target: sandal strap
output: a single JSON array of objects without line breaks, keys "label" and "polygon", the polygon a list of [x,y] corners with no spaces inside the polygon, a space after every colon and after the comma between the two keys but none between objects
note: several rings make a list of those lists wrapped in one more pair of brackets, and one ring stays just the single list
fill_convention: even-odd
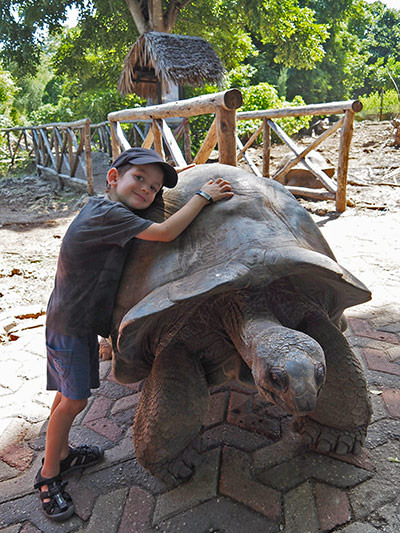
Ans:
[{"label": "sandal strap", "polygon": [[[70,495],[64,491],[68,481],[62,481],[60,475],[49,478],[45,478],[41,475],[41,471],[40,469],[36,476],[34,488],[39,489],[45,485],[49,488],[45,491],[39,490],[39,491],[43,509],[49,516],[53,515],[54,516],[64,513],[71,508],[72,502]],[[50,501],[43,501],[48,499]]]},{"label": "sandal strap", "polygon": [[99,461],[103,455],[103,450],[98,446],[92,446],[84,444],[76,447],[69,447],[70,451],[68,456],[60,462],[60,472],[63,473],[71,469],[79,468],[83,468],[91,465]]}]

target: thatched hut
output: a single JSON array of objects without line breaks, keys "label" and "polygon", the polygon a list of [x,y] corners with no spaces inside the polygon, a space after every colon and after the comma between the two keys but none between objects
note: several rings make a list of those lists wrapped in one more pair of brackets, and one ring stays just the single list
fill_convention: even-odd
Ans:
[{"label": "thatched hut", "polygon": [[155,32],[148,32],[141,35],[133,45],[125,58],[123,70],[119,81],[118,88],[123,95],[135,93],[154,102],[161,101],[161,95],[169,93],[172,87],[178,86],[182,87],[186,84],[193,86],[202,86],[206,83],[221,85],[224,79],[225,71],[220,60],[210,45],[203,38]]}]

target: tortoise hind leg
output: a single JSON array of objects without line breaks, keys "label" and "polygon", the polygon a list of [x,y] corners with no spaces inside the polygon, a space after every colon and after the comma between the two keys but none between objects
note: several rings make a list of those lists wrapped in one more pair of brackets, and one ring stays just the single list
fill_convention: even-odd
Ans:
[{"label": "tortoise hind leg", "polygon": [[200,457],[200,441],[199,434],[208,405],[208,388],[203,370],[197,358],[188,353],[183,345],[173,344],[159,354],[155,360],[150,374],[146,379],[133,424],[133,434],[136,456],[139,462],[155,476],[167,482],[186,479],[191,476]]},{"label": "tortoise hind leg", "polygon": [[367,385],[360,363],[340,330],[336,327],[325,317],[313,315],[305,318],[300,329],[315,339],[321,346],[325,353],[327,369],[327,379],[319,395],[316,408],[311,415],[297,420],[297,428],[312,445],[322,452],[335,452],[339,454],[359,453],[365,438],[372,411],[368,396]]}]

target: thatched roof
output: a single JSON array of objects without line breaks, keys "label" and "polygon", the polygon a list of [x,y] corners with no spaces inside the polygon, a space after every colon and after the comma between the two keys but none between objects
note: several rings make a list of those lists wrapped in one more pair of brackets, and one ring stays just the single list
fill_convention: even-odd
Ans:
[{"label": "thatched roof", "polygon": [[192,86],[202,86],[206,83],[221,85],[224,78],[225,70],[216,54],[210,45],[203,38],[155,32],[148,32],[141,35],[133,45],[125,58],[123,70],[119,81],[118,88],[123,95],[135,93],[143,97],[157,97],[157,82],[161,82],[164,89],[168,88],[171,82],[178,85],[188,84]]}]

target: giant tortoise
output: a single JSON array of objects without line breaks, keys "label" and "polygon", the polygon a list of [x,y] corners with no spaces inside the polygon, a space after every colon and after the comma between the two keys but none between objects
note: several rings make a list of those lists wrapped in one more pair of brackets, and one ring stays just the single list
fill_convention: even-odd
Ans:
[{"label": "giant tortoise", "polygon": [[261,396],[296,416],[296,428],[314,449],[341,454],[358,453],[365,437],[371,414],[365,379],[360,365],[342,333],[346,326],[343,309],[370,300],[370,293],[364,285],[336,262],[334,255],[310,216],[284,187],[275,181],[257,177],[235,167],[214,164],[198,166],[182,173],[177,188],[164,192],[163,205],[155,204],[147,211],[148,218],[158,221],[178,210],[210,178],[224,177],[231,182],[235,196],[206,208],[178,239],[170,243],[156,243],[136,240],[125,268],[114,312],[113,351],[113,369],[116,379],[126,384],[146,378],[133,425],[135,449],[138,461],[154,475],[161,478],[185,479],[192,474],[199,449],[198,438],[208,406],[208,387],[234,379],[256,388]]}]

